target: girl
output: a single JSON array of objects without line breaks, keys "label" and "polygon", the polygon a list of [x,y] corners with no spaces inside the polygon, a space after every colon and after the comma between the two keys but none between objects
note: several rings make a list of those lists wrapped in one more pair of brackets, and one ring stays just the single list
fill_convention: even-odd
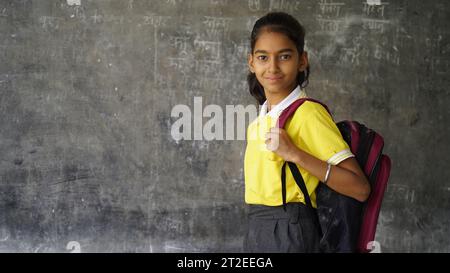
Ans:
[{"label": "girl", "polygon": [[296,19],[286,13],[274,12],[266,15],[256,21],[251,34],[251,52],[248,57],[249,74],[248,79],[250,94],[262,105],[259,117],[247,127],[247,144],[244,161],[245,185],[245,201],[249,207],[248,229],[244,242],[244,252],[319,252],[320,229],[315,217],[315,212],[305,205],[305,200],[292,175],[289,168],[286,168],[286,211],[282,205],[281,180],[281,171],[284,161],[294,162],[298,167],[305,182],[312,206],[316,208],[315,190],[320,180],[335,191],[364,202],[370,193],[370,186],[364,174],[326,109],[318,103],[307,101],[300,106],[282,130],[276,127],[277,119],[281,112],[296,100],[306,96],[304,88],[308,81],[309,67],[307,54],[304,50],[304,29]]}]

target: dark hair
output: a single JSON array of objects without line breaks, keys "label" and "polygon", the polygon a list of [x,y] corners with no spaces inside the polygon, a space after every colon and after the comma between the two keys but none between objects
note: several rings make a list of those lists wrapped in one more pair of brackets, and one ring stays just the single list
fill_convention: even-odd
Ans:
[{"label": "dark hair", "polygon": [[[304,50],[304,44],[305,30],[303,27],[295,18],[288,14],[283,12],[270,12],[256,21],[252,31],[250,39],[251,45],[251,54],[253,54],[254,48],[261,31],[264,28],[268,30],[284,34],[291,40],[293,41],[300,55]],[[263,104],[266,99],[263,87],[261,85],[258,81],[254,73],[249,72],[247,78],[250,94],[257,100],[259,104]],[[309,63],[304,72],[299,72],[297,76],[297,81],[300,86],[305,88],[308,83],[309,71]]]}]

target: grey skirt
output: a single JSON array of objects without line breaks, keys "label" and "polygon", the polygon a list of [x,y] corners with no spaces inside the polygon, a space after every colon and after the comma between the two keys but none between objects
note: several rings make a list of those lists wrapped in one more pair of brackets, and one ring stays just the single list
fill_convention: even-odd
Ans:
[{"label": "grey skirt", "polygon": [[282,206],[249,205],[248,222],[248,227],[247,234],[245,235],[243,248],[244,252],[253,253],[293,253],[320,252],[319,245],[321,235],[316,213],[312,208],[308,207],[301,203],[288,203],[286,206],[286,211],[284,211]]}]

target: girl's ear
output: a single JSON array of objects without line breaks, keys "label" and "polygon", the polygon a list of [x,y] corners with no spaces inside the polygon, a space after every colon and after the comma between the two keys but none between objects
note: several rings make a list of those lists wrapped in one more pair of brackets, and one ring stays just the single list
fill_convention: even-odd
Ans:
[{"label": "girl's ear", "polygon": [[248,56],[248,66],[251,73],[255,73],[253,66],[253,58],[252,54],[249,53]]},{"label": "girl's ear", "polygon": [[301,73],[302,72],[307,68],[309,63],[308,56],[308,55],[306,51],[303,51],[301,55],[299,57],[299,64],[298,69]]}]

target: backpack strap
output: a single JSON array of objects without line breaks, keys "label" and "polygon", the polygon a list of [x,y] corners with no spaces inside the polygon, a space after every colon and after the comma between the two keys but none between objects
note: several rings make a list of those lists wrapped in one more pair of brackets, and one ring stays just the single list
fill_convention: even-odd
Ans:
[{"label": "backpack strap", "polygon": [[318,103],[324,107],[328,112],[331,116],[331,113],[327,106],[321,102],[317,100],[309,98],[300,98],[287,107],[280,115],[278,119],[278,126],[279,128],[283,128],[288,119],[296,112],[297,108],[299,108],[305,101],[309,101],[313,102]]},{"label": "backpack strap", "polygon": [[[290,169],[296,183],[302,192],[304,196],[304,198],[306,205],[312,208],[312,203],[309,196],[305,183],[298,168],[294,162],[284,162],[283,166],[282,164],[281,174],[282,192],[283,208],[286,212],[286,163],[287,163]],[[283,128],[288,120],[305,101],[310,101],[321,104],[327,111],[331,114],[327,106],[319,101],[309,98],[302,98],[295,101],[282,112],[278,119],[278,124],[277,122],[279,128]]]},{"label": "backpack strap", "polygon": [[282,189],[283,207],[285,211],[286,209],[286,174],[285,176],[286,163],[288,163],[288,165],[294,178],[294,179],[302,192],[303,193],[306,205],[312,208],[312,203],[309,196],[305,183],[302,177],[300,172],[295,163],[291,162],[284,162],[284,163],[282,167]]}]

